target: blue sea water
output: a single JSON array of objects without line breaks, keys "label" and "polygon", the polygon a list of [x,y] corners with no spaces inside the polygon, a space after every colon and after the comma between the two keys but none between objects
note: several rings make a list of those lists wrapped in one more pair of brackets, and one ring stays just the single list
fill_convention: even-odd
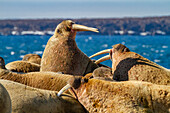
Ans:
[{"label": "blue sea water", "polygon": [[[112,48],[112,44],[113,45],[120,43],[126,45],[130,50],[139,54],[160,65],[170,69],[170,36],[113,36],[93,35],[77,35],[76,37],[76,41],[78,46],[83,52],[89,56],[97,52],[105,49]],[[6,64],[13,61],[20,60],[22,59],[25,54],[31,53],[42,55],[47,42],[50,37],[51,36],[0,36],[0,56],[4,58],[6,63]],[[102,63],[106,65],[107,65],[111,67],[111,61],[109,60]],[[98,59],[105,55],[100,55],[102,56],[95,57],[94,59]]]}]

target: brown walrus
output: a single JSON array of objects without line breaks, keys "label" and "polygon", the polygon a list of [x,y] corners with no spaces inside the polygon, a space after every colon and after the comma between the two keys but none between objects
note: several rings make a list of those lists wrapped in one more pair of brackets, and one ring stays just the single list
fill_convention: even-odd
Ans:
[{"label": "brown walrus", "polygon": [[67,85],[64,87],[58,92],[58,96],[60,96],[63,92],[69,88],[70,88],[74,91],[76,96],[81,104],[91,113],[97,112],[98,113],[168,113],[170,110],[170,86],[164,85],[159,85],[146,82],[138,81],[131,81],[115,82],[102,80],[94,79],[87,79],[83,77],[74,77],[69,80]]},{"label": "brown walrus", "polygon": [[27,54],[23,57],[22,61],[27,61],[33,63],[35,63],[40,65],[41,61],[41,56],[36,54]]},{"label": "brown walrus", "polygon": [[0,83],[0,113],[11,113],[11,107],[12,109],[11,103],[11,99],[9,94],[6,88]]},{"label": "brown walrus", "polygon": [[[1,80],[0,78],[0,86],[3,85],[7,90],[8,91],[11,98],[12,107],[12,113],[88,113],[87,111],[76,99],[69,95],[65,94],[60,97],[57,96],[58,91],[54,91],[44,90],[40,89],[31,87],[21,84],[11,81],[5,80]],[[11,109],[11,107],[5,108],[7,109],[6,112],[1,111],[7,106],[0,106],[0,113],[11,113],[11,112],[7,112],[7,110],[10,111]],[[0,105],[7,103],[9,101],[1,101]],[[0,100],[1,100],[1,94],[0,96]],[[5,100],[5,97],[2,99]],[[1,89],[0,91],[1,93]]]},{"label": "brown walrus", "polygon": [[35,72],[40,71],[40,65],[35,63],[32,63],[28,61],[13,61],[15,62],[11,62],[7,64],[6,63],[6,68],[11,71],[16,72],[24,72],[22,73]]},{"label": "brown walrus", "polygon": [[22,61],[17,61],[11,62],[7,64],[6,63],[6,68],[11,71],[16,72],[25,72],[23,73],[33,72],[40,71],[40,67],[41,57],[39,55],[35,54],[27,54],[23,57]]},{"label": "brown walrus", "polygon": [[36,88],[50,90],[55,91],[59,91],[61,88],[67,84],[67,80],[68,80],[73,76],[71,75],[61,74],[54,72],[35,72],[23,73],[13,72],[9,70],[8,71],[5,67],[5,63],[3,58],[1,56],[0,58],[0,79],[4,79],[16,82],[27,85],[28,86],[34,87]]},{"label": "brown walrus", "polygon": [[63,72],[64,74],[79,75],[84,75],[87,73],[92,72],[95,68],[99,67],[96,64],[91,61],[89,57],[84,54],[77,46],[76,42],[75,41],[76,32],[79,31],[89,31],[98,32],[96,28],[87,27],[82,25],[75,24],[73,21],[69,20],[65,20],[58,25],[53,36],[49,39],[44,51],[41,62],[41,67],[40,71],[46,71],[59,72]]},{"label": "brown walrus", "polygon": [[112,49],[105,50],[95,54],[96,55],[92,55],[92,57],[105,53],[110,53],[110,55],[108,55],[96,61],[96,63],[99,63],[108,59],[111,59],[112,61],[112,69],[113,79],[119,81],[134,80],[145,81],[153,83],[166,85],[170,84],[170,70],[163,67],[149,60],[134,52],[132,52],[125,46],[121,44],[115,44]]}]

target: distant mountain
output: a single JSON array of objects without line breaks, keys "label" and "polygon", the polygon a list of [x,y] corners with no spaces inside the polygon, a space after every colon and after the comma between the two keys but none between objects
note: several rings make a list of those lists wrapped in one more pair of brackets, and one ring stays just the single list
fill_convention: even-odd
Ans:
[{"label": "distant mountain", "polygon": [[[154,17],[134,18],[110,18],[90,19],[71,19],[77,23],[88,26],[98,28],[100,32],[99,34],[102,35],[170,35],[170,16],[165,16],[161,17]],[[53,32],[58,24],[65,19],[18,19],[14,20],[0,20],[0,35],[51,35],[55,32]],[[78,34],[95,34],[97,33],[87,32],[81,32]]]}]

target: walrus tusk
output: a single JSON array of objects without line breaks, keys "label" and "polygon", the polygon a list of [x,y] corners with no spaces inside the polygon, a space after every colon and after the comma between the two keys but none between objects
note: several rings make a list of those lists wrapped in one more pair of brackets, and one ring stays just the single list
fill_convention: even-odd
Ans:
[{"label": "walrus tusk", "polygon": [[103,57],[96,61],[95,62],[96,64],[100,64],[99,63],[110,59],[110,55],[107,55]]},{"label": "walrus tusk", "polygon": [[72,27],[73,30],[78,31],[88,31],[97,32],[98,33],[99,32],[97,28],[88,27],[83,25],[75,24],[73,24]]},{"label": "walrus tusk", "polygon": [[57,96],[59,97],[62,93],[72,87],[70,86],[72,85],[68,84],[66,85],[58,92]]},{"label": "walrus tusk", "polygon": [[112,49],[105,49],[107,50],[103,50],[98,52],[94,54],[89,57],[90,58],[103,54],[110,53],[110,50]]}]

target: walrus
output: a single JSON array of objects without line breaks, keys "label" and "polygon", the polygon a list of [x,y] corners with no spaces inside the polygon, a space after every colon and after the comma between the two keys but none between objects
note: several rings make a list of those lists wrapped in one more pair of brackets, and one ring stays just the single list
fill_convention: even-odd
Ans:
[{"label": "walrus", "polygon": [[99,66],[93,62],[92,62],[90,58],[86,55],[78,48],[75,40],[76,32],[79,31],[88,31],[97,32],[99,31],[95,28],[88,27],[81,25],[75,24],[73,21],[69,20],[64,20],[56,27],[54,35],[49,39],[46,46],[42,57],[41,64],[40,72],[45,71],[59,72],[63,72],[64,74],[79,75],[84,75],[91,72],[96,68]]},{"label": "walrus", "polygon": [[55,91],[59,91],[62,87],[66,85],[68,80],[69,79],[73,76],[72,75],[60,74],[61,73],[51,72],[35,72],[23,73],[13,72],[7,69],[6,70],[4,58],[0,57],[0,79],[3,79],[12,81],[27,85],[28,86],[34,87],[36,88],[50,90]]},{"label": "walrus", "polygon": [[69,81],[68,79],[68,84],[64,87],[58,92],[58,96],[59,96],[66,90],[70,88],[74,91],[77,98],[82,105],[91,113],[95,112],[102,113],[133,113],[168,113],[170,110],[170,86],[166,85],[159,85],[147,82],[139,81],[127,81],[117,82],[109,81],[94,79],[87,79],[83,77],[72,77]]},{"label": "walrus", "polygon": [[41,60],[41,56],[37,54],[27,54],[23,57],[22,61],[27,61],[33,63],[39,64],[40,66]]},{"label": "walrus", "polygon": [[40,65],[35,63],[32,63],[28,61],[14,61],[12,62],[11,62],[7,64],[6,65],[5,67],[9,70],[15,72],[24,72],[22,73],[35,72],[40,71]]},{"label": "walrus", "polygon": [[[18,83],[11,81],[5,80],[1,80],[0,78],[0,84],[1,84],[6,88],[10,95],[12,104],[12,113],[84,113],[88,113],[86,109],[73,97],[69,95],[65,94],[64,94],[60,97],[57,96],[58,91],[54,91],[44,90],[40,89],[31,87]],[[1,110],[5,108],[7,106],[3,106],[3,108],[1,109],[0,109],[0,113],[11,113],[11,112],[1,112]],[[8,111],[11,110],[11,108],[8,108]],[[1,102],[0,105],[2,104]]]},{"label": "walrus", "polygon": [[112,69],[113,79],[119,81],[134,80],[145,81],[157,84],[168,85],[170,84],[170,70],[163,67],[149,60],[134,52],[131,52],[125,45],[119,44],[115,44],[112,49],[109,49],[101,51],[95,54],[90,57],[91,58],[98,55],[105,53],[110,53],[110,55],[105,56],[102,58],[96,61],[96,63],[99,63],[106,60],[111,59],[112,63]]},{"label": "walrus", "polygon": [[11,71],[16,72],[21,72],[25,73],[32,72],[40,71],[40,68],[41,56],[36,54],[26,54],[21,61],[14,61],[7,64],[6,63],[6,68]]},{"label": "walrus", "polygon": [[113,76],[111,70],[111,69],[104,67],[98,67],[100,68],[96,68],[93,72],[92,74],[93,78],[98,79],[106,80],[110,80],[113,81]]}]

